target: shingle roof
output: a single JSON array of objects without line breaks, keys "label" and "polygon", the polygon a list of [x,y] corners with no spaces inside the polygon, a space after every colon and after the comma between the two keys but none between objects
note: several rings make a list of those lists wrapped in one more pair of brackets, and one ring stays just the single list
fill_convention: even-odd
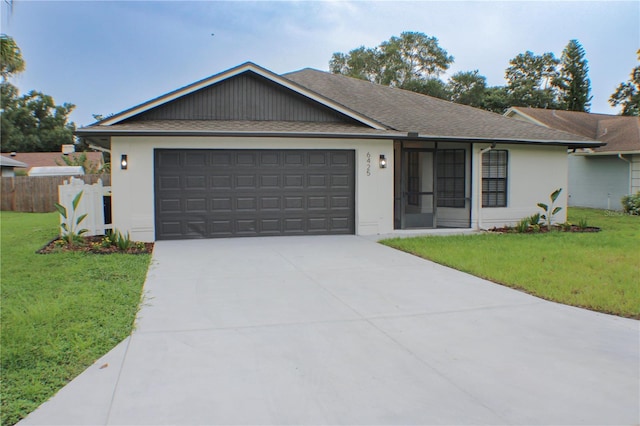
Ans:
[{"label": "shingle roof", "polygon": [[405,90],[374,84],[366,81],[307,68],[300,71],[284,74],[284,77],[320,94],[330,98],[379,122],[392,129],[407,132],[418,132],[422,136],[446,136],[446,137],[536,141],[587,141],[591,138],[543,128],[527,123],[515,121],[498,114]]},{"label": "shingle roof", "polygon": [[522,115],[529,117],[547,127],[568,132],[586,137],[606,143],[606,146],[595,148],[594,152],[609,152],[613,153],[624,152],[640,152],[640,117],[599,114],[571,111],[552,110],[533,108],[514,107],[510,109]]},{"label": "shingle roof", "polygon": [[[63,155],[61,152],[43,152],[23,153],[19,152],[15,154],[3,154],[7,156],[11,155],[10,158],[27,164],[17,167],[26,167],[29,169],[33,167],[43,167],[65,165],[62,159]],[[88,161],[92,162],[99,166],[103,165],[103,155],[99,152],[85,152]],[[67,155],[73,157],[80,155],[80,153],[76,153],[72,154]]]},{"label": "shingle roof", "polygon": [[[104,138],[111,134],[159,134],[163,132],[170,134],[242,134],[251,133],[262,134],[334,136],[367,135],[390,138],[407,138],[408,134],[417,132],[422,139],[477,141],[519,143],[539,143],[579,147],[599,145],[590,138],[546,128],[529,123],[510,119],[494,113],[404,90],[378,85],[365,81],[308,68],[279,76],[254,64],[247,63],[120,113],[103,121],[78,130],[76,134],[82,137],[100,136],[96,141],[108,141]],[[340,111],[351,117],[357,117],[361,125],[273,121],[169,120],[147,120],[137,124],[128,119],[164,101],[170,102],[180,96],[187,96],[195,90],[234,77],[240,73],[253,71],[312,100]]]}]

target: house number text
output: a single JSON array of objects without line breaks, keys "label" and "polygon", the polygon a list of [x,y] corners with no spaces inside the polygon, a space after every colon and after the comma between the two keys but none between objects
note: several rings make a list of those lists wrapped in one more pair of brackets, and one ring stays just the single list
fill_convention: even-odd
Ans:
[{"label": "house number text", "polygon": [[367,176],[371,176],[371,156],[370,152],[367,152],[366,157],[367,157],[366,164],[366,174]]}]

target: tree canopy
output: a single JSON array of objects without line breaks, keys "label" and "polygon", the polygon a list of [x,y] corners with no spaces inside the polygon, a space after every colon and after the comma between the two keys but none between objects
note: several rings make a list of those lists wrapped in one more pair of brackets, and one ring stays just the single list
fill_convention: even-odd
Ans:
[{"label": "tree canopy", "polygon": [[511,100],[512,106],[526,106],[538,108],[557,108],[558,104],[556,97],[557,95],[555,86],[560,74],[557,68],[559,62],[552,53],[548,52],[541,55],[536,55],[530,51],[526,51],[510,60],[510,65],[505,72],[505,77],[507,81],[507,91]]},{"label": "tree canopy", "polygon": [[[577,40],[570,40],[558,60],[551,51],[538,55],[530,51],[519,54],[510,60],[505,72],[506,85],[488,87],[486,77],[480,74],[479,70],[457,72],[444,81],[440,78],[453,64],[454,58],[438,45],[437,38],[416,32],[404,32],[398,37],[394,36],[374,48],[361,46],[346,53],[334,53],[329,63],[330,72],[370,81],[374,83],[396,87],[503,114],[510,106],[527,106],[541,108],[566,109],[576,111],[589,111],[591,85],[588,76],[588,65],[584,49]],[[631,89],[626,82],[619,95],[624,99],[630,91],[636,93],[640,88]]]},{"label": "tree canopy", "polygon": [[449,68],[454,59],[447,51],[439,46],[437,38],[418,32],[402,32],[399,37],[394,36],[373,49],[362,46],[345,53],[337,52],[333,54],[329,64],[331,73],[346,75],[380,84],[403,88],[407,86],[415,86],[415,81],[423,81],[433,77],[437,77]]},{"label": "tree canopy", "polygon": [[52,97],[36,91],[31,91],[20,97],[17,88],[5,82],[0,88],[2,95],[3,111],[0,118],[1,122],[0,134],[3,151],[36,152],[47,152],[60,151],[63,144],[74,144],[73,133],[75,129],[74,123],[68,123],[68,116],[75,106],[67,103],[60,105],[56,105]]},{"label": "tree canopy", "polygon": [[74,140],[75,123],[68,121],[68,117],[75,106],[71,104],[56,105],[52,97],[43,93],[33,90],[20,97],[18,89],[7,81],[11,76],[24,70],[25,64],[20,50],[14,40],[3,33],[0,37],[2,54],[1,66],[2,80],[0,84],[0,100],[2,107],[0,118],[0,138],[3,151],[40,152],[60,151],[62,144],[72,144]]},{"label": "tree canopy", "polygon": [[12,37],[5,34],[0,34],[0,74],[2,77],[3,83],[5,81],[14,74],[24,71],[25,67],[25,63],[22,57],[22,54],[20,49]]},{"label": "tree canopy", "polygon": [[593,96],[590,96],[591,86],[590,80],[588,77],[588,62],[585,58],[585,51],[578,41],[574,39],[569,41],[563,52],[560,60],[561,72],[556,84],[560,93],[560,101],[562,108],[571,111],[575,111],[588,112],[590,108],[590,102]]},{"label": "tree canopy", "polygon": [[484,99],[486,92],[486,79],[484,76],[480,75],[478,70],[473,71],[459,72],[455,74],[450,78],[449,83],[450,100],[457,103],[478,107],[483,107]]},{"label": "tree canopy", "polygon": [[[622,105],[621,115],[632,116],[640,116],[640,63],[638,66],[634,67],[627,82],[621,82],[609,99],[609,103],[614,107]],[[637,52],[638,61],[640,62],[640,48]]]}]

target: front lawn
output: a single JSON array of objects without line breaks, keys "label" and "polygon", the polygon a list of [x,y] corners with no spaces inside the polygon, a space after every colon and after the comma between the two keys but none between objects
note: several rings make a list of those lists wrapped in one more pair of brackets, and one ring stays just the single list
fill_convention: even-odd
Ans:
[{"label": "front lawn", "polygon": [[616,212],[590,209],[570,208],[568,213],[571,224],[586,218],[588,225],[603,228],[599,233],[569,233],[555,232],[540,234],[506,234],[488,233],[442,237],[432,236],[402,239],[398,238],[381,241],[387,245],[432,260],[436,262],[549,300],[611,314],[640,319],[640,216],[631,216]]},{"label": "front lawn", "polygon": [[140,300],[142,287],[150,260],[150,254],[137,255],[117,254],[104,255],[70,252],[47,254],[35,254],[57,234],[58,213],[47,214],[2,212],[1,218],[1,304],[0,323],[2,327],[0,353],[2,373],[1,402],[1,425],[13,425],[49,398],[68,382],[130,334]]}]

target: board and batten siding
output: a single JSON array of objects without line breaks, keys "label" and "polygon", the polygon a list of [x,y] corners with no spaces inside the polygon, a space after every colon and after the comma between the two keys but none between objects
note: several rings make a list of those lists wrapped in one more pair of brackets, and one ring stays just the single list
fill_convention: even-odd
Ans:
[{"label": "board and batten siding", "polygon": [[252,121],[289,121],[312,122],[337,122],[356,123],[355,121],[332,110],[309,100],[303,96],[276,84],[254,73],[246,73],[202,89],[187,96],[182,97],[136,116],[128,121],[163,120],[229,120]]}]

